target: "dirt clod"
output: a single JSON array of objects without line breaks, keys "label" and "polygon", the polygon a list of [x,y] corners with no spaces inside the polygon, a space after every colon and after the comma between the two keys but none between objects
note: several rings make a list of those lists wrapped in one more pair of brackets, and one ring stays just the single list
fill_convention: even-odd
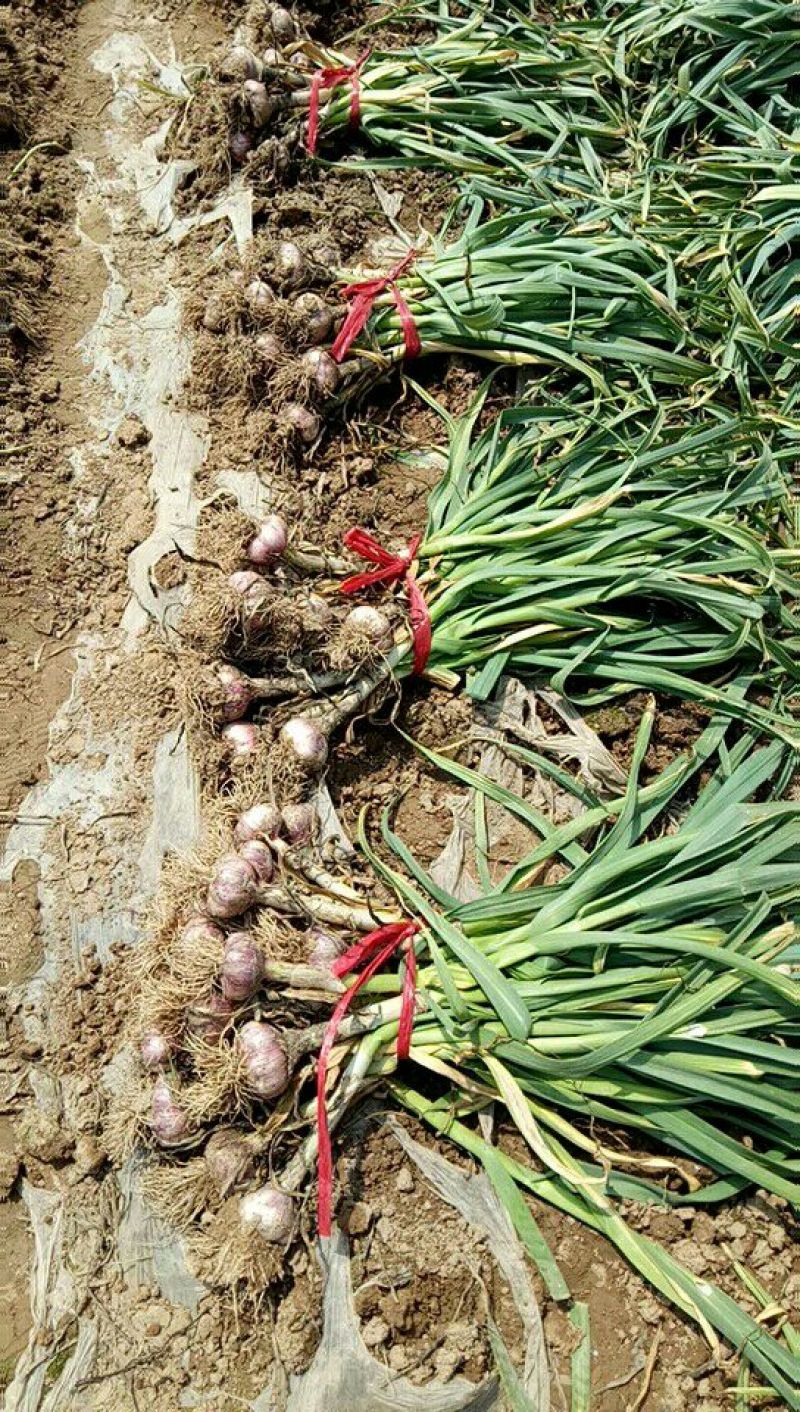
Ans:
[{"label": "dirt clod", "polygon": [[117,439],[120,445],[127,449],[135,449],[146,445],[150,438],[150,433],[139,418],[128,414],[117,427]]},{"label": "dirt clod", "polygon": [[20,1169],[20,1160],[16,1153],[4,1150],[0,1155],[0,1200],[4,1201],[8,1199],[15,1185]]}]

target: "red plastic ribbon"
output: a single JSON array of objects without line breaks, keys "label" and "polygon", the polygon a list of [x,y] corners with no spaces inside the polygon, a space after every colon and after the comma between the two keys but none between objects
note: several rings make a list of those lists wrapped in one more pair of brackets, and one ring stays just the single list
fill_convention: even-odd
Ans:
[{"label": "red plastic ribbon", "polygon": [[343,593],[352,594],[377,583],[392,583],[403,580],[409,603],[409,613],[413,645],[413,670],[415,675],[421,674],[425,669],[432,645],[432,629],[429,612],[424,596],[417,583],[411,567],[422,537],[415,534],[405,550],[398,554],[393,554],[386,550],[365,529],[353,528],[344,534],[343,543],[362,558],[377,565],[376,569],[350,576],[341,583],[340,589]]},{"label": "red plastic ribbon", "polygon": [[308,153],[312,156],[316,151],[319,132],[319,114],[321,93],[326,90],[335,88],[348,81],[351,85],[350,112],[349,116],[350,126],[355,128],[359,125],[361,109],[360,92],[360,72],[371,51],[368,47],[355,62],[344,66],[324,68],[316,72],[312,78],[310,91],[306,145]]},{"label": "red plastic ribbon", "polygon": [[421,350],[421,342],[412,313],[395,281],[410,267],[416,257],[416,250],[411,250],[392,269],[388,274],[352,284],[342,290],[343,297],[351,301],[347,315],[332,347],[331,354],[336,362],[341,362],[368,321],[375,299],[388,290],[391,294],[399,315],[404,340],[405,356],[411,358],[418,356]]},{"label": "red plastic ribbon", "polygon": [[[407,921],[384,925],[363,938],[334,962],[332,969],[336,977],[349,974],[363,964],[363,969],[350,987],[339,999],[326,1028],[317,1063],[318,1195],[318,1230],[320,1237],[329,1237],[331,1233],[333,1182],[332,1150],[326,1103],[327,1065],[342,1020],[359,990],[396,951],[399,946],[414,936],[420,929],[418,922]],[[413,1025],[416,978],[416,961],[413,945],[408,946],[397,1045],[398,1058],[403,1059],[408,1056]]]}]

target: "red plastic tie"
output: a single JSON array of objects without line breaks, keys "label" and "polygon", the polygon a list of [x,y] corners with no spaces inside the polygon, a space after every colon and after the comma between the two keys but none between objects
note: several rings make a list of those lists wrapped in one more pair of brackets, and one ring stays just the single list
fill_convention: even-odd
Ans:
[{"label": "red plastic tie", "polygon": [[413,645],[413,673],[418,676],[425,670],[432,644],[432,626],[425,598],[413,574],[412,565],[421,541],[422,535],[415,535],[401,553],[393,554],[386,550],[363,528],[352,528],[343,537],[344,544],[364,559],[377,565],[376,569],[363,572],[349,577],[342,582],[340,589],[343,593],[352,594],[377,583],[393,583],[403,581],[409,604],[409,613]]},{"label": "red plastic tie", "polygon": [[361,70],[371,51],[368,47],[353,64],[326,68],[317,71],[312,77],[309,102],[306,147],[309,154],[313,155],[316,151],[318,141],[320,100],[322,92],[339,86],[349,81],[351,85],[351,92],[349,122],[352,128],[359,127],[361,111],[360,84]]},{"label": "red plastic tie", "polygon": [[368,321],[376,298],[388,290],[391,294],[399,315],[404,340],[405,356],[411,358],[418,356],[421,350],[421,342],[413,315],[396,281],[414,262],[417,251],[411,250],[385,275],[352,284],[342,290],[343,297],[351,301],[345,320],[332,346],[331,353],[336,362],[342,362],[353,343]]},{"label": "red plastic tie", "polygon": [[[333,1184],[332,1151],[326,1104],[327,1071],[329,1058],[342,1020],[359,990],[397,950],[400,945],[414,937],[421,927],[415,920],[384,925],[363,938],[334,962],[332,970],[337,977],[348,974],[363,965],[363,969],[350,987],[339,999],[326,1028],[317,1063],[318,1199],[318,1232],[321,1238],[331,1235]],[[400,1059],[408,1058],[413,1024],[416,981],[416,959],[412,943],[406,951],[406,963],[396,1053]]]}]

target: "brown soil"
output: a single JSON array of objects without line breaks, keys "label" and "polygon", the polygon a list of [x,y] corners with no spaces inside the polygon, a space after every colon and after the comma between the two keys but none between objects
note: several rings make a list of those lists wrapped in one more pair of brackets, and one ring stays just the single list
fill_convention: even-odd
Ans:
[{"label": "brown soil", "polygon": [[[4,201],[4,293],[0,315],[11,333],[0,350],[5,410],[0,437],[3,453],[3,537],[7,550],[0,587],[4,658],[2,763],[0,767],[0,836],[5,837],[24,793],[42,776],[49,721],[68,691],[78,600],[62,591],[63,527],[69,511],[69,470],[54,457],[60,384],[40,354],[60,228],[69,211],[68,128],[52,101],[64,63],[64,39],[69,26],[54,13],[42,18],[38,44],[31,44],[27,32],[30,15],[21,5],[2,15],[3,75],[8,102],[0,115]],[[0,1128],[0,1241],[5,1255],[0,1306],[0,1380],[4,1386],[32,1325],[27,1289],[31,1244],[25,1210],[18,1198],[19,1144],[12,1124],[4,1119]],[[2,935],[11,941],[9,963],[17,975],[33,973],[41,957],[38,941],[37,868],[26,862],[17,869],[10,894],[2,896]],[[24,161],[33,139],[51,144]],[[36,120],[40,104],[53,114],[42,129]]]},{"label": "brown soil", "polygon": [[[100,1355],[91,1386],[92,1408],[171,1412],[189,1383],[222,1412],[256,1396],[277,1368],[287,1375],[307,1367],[320,1337],[320,1279],[312,1247],[314,1210],[301,1213],[301,1236],[267,1287],[214,1288],[193,1313],[172,1304],[148,1278],[128,1279],[112,1252],[116,1152],[100,1080],[128,1018],[130,975],[121,944],[105,969],[92,952],[91,931],[121,876],[131,892],[129,941],[142,924],[148,901],[134,882],[135,860],[151,819],[153,743],[180,719],[187,670],[218,651],[212,640],[175,644],[148,627],[132,653],[119,626],[129,600],[128,556],[153,529],[151,436],[135,416],[121,416],[105,453],[88,426],[91,376],[77,345],[97,319],[110,281],[100,247],[109,238],[107,208],[89,200],[73,152],[108,176],[103,109],[111,94],[107,76],[91,69],[89,56],[117,29],[142,33],[161,53],[167,26],[182,60],[200,62],[218,51],[239,7],[202,1],[161,5],[156,21],[138,0],[89,0],[78,10],[14,2],[10,9],[14,48],[26,68],[26,90],[41,95],[4,123],[17,278],[10,393],[2,437],[9,557],[2,584],[6,659],[0,821],[6,833],[29,792],[63,765],[84,772],[101,769],[114,740],[130,737],[130,769],[99,831],[72,809],[37,821],[61,859],[43,892],[37,863],[26,857],[14,868],[3,903],[5,982],[15,987],[35,974],[56,930],[57,976],[45,1003],[54,1015],[48,1037],[31,1038],[29,1006],[17,990],[3,1038],[10,1120],[0,1131],[0,1234],[7,1261],[0,1294],[0,1378],[7,1384],[32,1327],[26,1280],[32,1250],[20,1182],[62,1193],[87,1306],[99,1323]],[[353,1283],[363,1332],[374,1356],[419,1384],[460,1375],[478,1382],[491,1367],[485,1297],[513,1355],[521,1353],[517,1314],[487,1250],[425,1183],[381,1124],[383,1098],[353,1114],[337,1143],[340,1214],[353,1243]],[[199,600],[215,565],[218,578],[238,563],[237,533],[216,480],[222,472],[254,468],[302,537],[336,554],[345,528],[361,523],[389,542],[404,541],[421,526],[433,470],[401,461],[397,453],[439,441],[438,419],[395,380],[362,403],[346,427],[333,420],[320,445],[304,458],[279,455],[263,405],[197,377],[186,399],[207,419],[211,450],[195,477],[195,494],[205,503],[197,552],[164,552],[153,573],[160,588],[189,586]],[[602,1240],[538,1201],[532,1207],[575,1298],[587,1302],[591,1318],[593,1405],[601,1412],[715,1412],[731,1405],[732,1363],[716,1369],[701,1338],[655,1297]],[[351,834],[365,804],[376,813],[400,794],[396,826],[424,864],[437,857],[450,831],[453,784],[415,754],[393,725],[439,750],[465,741],[472,717],[465,698],[416,682],[355,725],[337,747],[328,778],[334,803]],[[775,1296],[790,1305],[800,1282],[786,1211],[755,1196],[713,1216],[697,1210],[630,1210],[630,1220],[741,1299],[729,1256],[747,1260]],[[306,166],[276,198],[257,188],[256,214],[265,251],[277,237],[309,242],[334,236],[344,260],[357,260],[368,240],[386,229],[374,188],[367,179],[313,171]],[[159,295],[168,253],[131,201],[121,250],[133,259],[131,305],[143,319]],[[553,1405],[566,1407],[575,1330],[538,1284],[553,1372]],[[434,222],[443,200],[441,183],[389,173],[384,184],[403,198],[399,218],[408,230]],[[702,713],[670,707],[660,714],[645,769],[658,770],[702,730]],[[462,411],[478,382],[476,369],[456,360],[420,367],[417,375],[453,411]],[[217,277],[208,261],[217,237],[200,230],[180,248],[171,275],[187,298]],[[643,696],[589,717],[619,763],[628,763]],[[224,774],[217,747],[193,724],[204,794],[212,799]],[[76,1308],[47,1345],[51,1386],[76,1338]],[[61,1080],[62,1112],[38,1111],[30,1068]],[[332,38],[364,19],[359,7],[318,18],[319,33]],[[455,1151],[404,1117],[412,1135],[458,1162]],[[163,113],[142,93],[142,133]],[[217,187],[188,186],[184,210]],[[74,678],[76,646],[89,654],[83,678]],[[80,240],[73,226],[79,191],[83,198]]]}]

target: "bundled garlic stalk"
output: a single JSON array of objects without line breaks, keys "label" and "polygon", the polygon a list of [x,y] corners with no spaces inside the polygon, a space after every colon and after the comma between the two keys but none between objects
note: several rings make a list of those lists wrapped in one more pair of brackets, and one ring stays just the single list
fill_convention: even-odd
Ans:
[{"label": "bundled garlic stalk", "polygon": [[[202,898],[202,910],[190,915],[178,929],[165,957],[169,976],[169,1017],[158,1026],[150,1024],[138,1040],[141,1068],[154,1076],[151,1130],[161,1147],[196,1140],[183,1094],[188,1070],[212,1052],[231,1056],[241,1068],[243,1091],[252,1100],[270,1104],[285,1091],[298,1058],[318,1043],[320,1036],[312,1031],[285,1032],[270,1021],[267,991],[272,986],[299,987],[318,992],[321,1005],[342,987],[331,975],[332,962],[347,948],[354,932],[371,930],[383,914],[364,904],[350,884],[329,872],[313,842],[317,824],[316,809],[309,803],[289,803],[281,810],[270,801],[250,806],[240,814],[232,828],[233,850],[223,853],[212,866]],[[305,960],[287,963],[270,955],[265,941],[270,929],[258,931],[260,917],[300,918]]]}]

